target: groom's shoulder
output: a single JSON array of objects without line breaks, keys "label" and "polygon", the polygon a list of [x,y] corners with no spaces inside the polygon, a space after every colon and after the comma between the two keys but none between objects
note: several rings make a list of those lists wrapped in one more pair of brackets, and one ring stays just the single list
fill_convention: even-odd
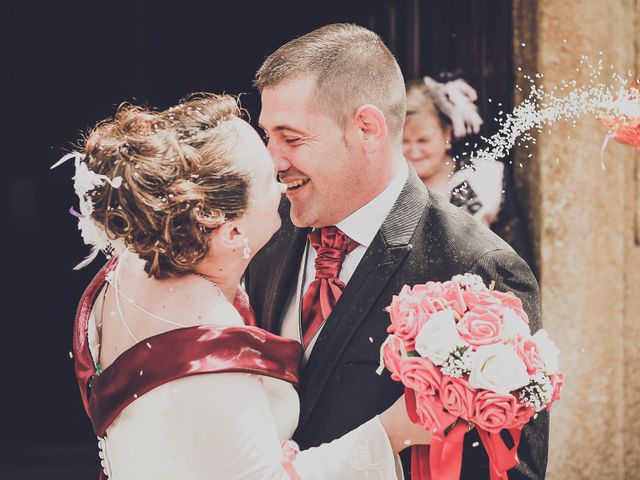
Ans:
[{"label": "groom's shoulder", "polygon": [[419,225],[412,242],[416,246],[421,249],[428,250],[430,255],[439,253],[461,263],[473,263],[490,252],[503,252],[511,254],[515,254],[512,248],[503,240],[486,226],[481,224],[473,217],[437,194],[430,192],[430,198],[422,220]]}]

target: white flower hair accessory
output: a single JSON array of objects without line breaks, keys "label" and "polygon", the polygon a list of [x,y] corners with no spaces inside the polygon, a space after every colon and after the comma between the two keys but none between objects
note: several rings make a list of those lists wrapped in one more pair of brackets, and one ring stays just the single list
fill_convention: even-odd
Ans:
[{"label": "white flower hair accessory", "polygon": [[97,256],[101,250],[109,258],[116,250],[116,246],[107,236],[105,231],[91,217],[94,207],[90,194],[93,190],[106,182],[110,184],[112,188],[119,188],[122,184],[122,177],[118,176],[112,179],[104,175],[96,173],[89,169],[85,161],[85,155],[76,151],[65,155],[49,168],[53,169],[73,158],[75,164],[74,187],[75,192],[79,199],[79,213],[72,206],[69,211],[78,219],[78,228],[81,232],[84,243],[91,246],[91,252],[85,259],[75,266],[73,270],[78,270],[90,264]]},{"label": "white flower hair accessory", "polygon": [[477,93],[469,84],[462,79],[457,79],[449,82],[443,83],[438,82],[431,77],[425,76],[423,81],[431,94],[439,110],[451,120],[454,138],[461,138],[472,133],[477,134],[480,130],[483,121],[477,111],[477,107],[474,102],[477,100]]}]

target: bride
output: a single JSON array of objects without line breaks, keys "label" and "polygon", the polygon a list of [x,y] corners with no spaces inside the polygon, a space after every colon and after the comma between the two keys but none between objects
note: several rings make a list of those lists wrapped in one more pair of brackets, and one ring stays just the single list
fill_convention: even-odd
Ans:
[{"label": "bride", "polygon": [[378,479],[402,478],[396,453],[413,443],[429,443],[430,434],[408,420],[403,397],[387,410],[335,441],[300,452],[289,439],[297,426],[299,407],[296,389],[301,348],[297,342],[276,336],[258,328],[240,282],[249,260],[279,228],[278,204],[284,187],[276,181],[273,162],[255,131],[242,119],[235,99],[229,96],[202,95],[186,101],[161,114],[134,107],[121,107],[113,120],[102,122],[85,139],[82,153],[69,154],[60,161],[76,159],[75,188],[80,200],[79,224],[84,240],[94,248],[85,265],[101,250],[114,255],[85,290],[76,315],[74,346],[75,369],[84,405],[99,440],[104,475],[116,480],[173,479]]}]

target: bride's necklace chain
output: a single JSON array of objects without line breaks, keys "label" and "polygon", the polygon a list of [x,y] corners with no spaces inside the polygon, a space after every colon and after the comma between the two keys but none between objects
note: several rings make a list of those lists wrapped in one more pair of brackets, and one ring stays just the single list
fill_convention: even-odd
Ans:
[{"label": "bride's necklace chain", "polygon": [[217,292],[222,298],[226,300],[226,297],[217,283],[210,277],[199,272],[195,271],[191,272],[196,276],[200,277],[208,282],[213,285]]},{"label": "bride's necklace chain", "polygon": [[[135,300],[123,293],[118,287],[118,280],[120,268],[124,261],[124,254],[123,254],[113,274],[113,281],[109,282],[116,292],[116,306],[121,319],[125,327],[129,334],[136,342],[140,341],[135,335],[129,326],[123,314],[120,302],[120,297],[122,297],[139,310],[151,317],[159,321],[178,327],[188,327],[186,325],[175,322],[155,314],[147,310],[135,302]],[[215,281],[209,277],[194,270],[193,274],[205,280],[214,286],[217,292],[222,298],[226,300],[226,298],[222,291]]]}]

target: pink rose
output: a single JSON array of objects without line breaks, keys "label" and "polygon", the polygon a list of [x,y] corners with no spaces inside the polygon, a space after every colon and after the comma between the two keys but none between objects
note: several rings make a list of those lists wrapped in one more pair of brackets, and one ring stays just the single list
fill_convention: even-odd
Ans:
[{"label": "pink rose", "polygon": [[435,428],[440,429],[446,415],[443,411],[442,402],[440,398],[440,386],[442,375],[441,371],[428,359],[421,357],[411,357],[403,361],[400,374],[402,382],[405,386],[415,391],[416,399],[416,412],[423,426],[428,429]]},{"label": "pink rose", "polygon": [[473,309],[477,307],[483,307],[490,310],[497,311],[502,308],[500,300],[492,295],[488,290],[484,291],[467,290],[463,292],[463,298],[469,309]]},{"label": "pink rose", "polygon": [[421,305],[419,298],[409,295],[405,295],[402,297],[394,297],[390,309],[391,324],[387,332],[392,333],[404,340],[407,348],[412,348],[415,338],[421,327],[428,320],[428,314]]},{"label": "pink rose", "polygon": [[512,394],[502,395],[486,390],[481,390],[475,397],[475,404],[473,421],[479,428],[492,433],[497,433],[502,429],[512,425],[518,408],[516,400]]},{"label": "pink rose", "polygon": [[535,413],[533,408],[523,403],[518,402],[514,417],[510,425],[508,425],[504,428],[516,428],[520,429],[526,424],[527,424]]},{"label": "pink rose", "polygon": [[492,293],[493,297],[499,300],[504,307],[508,307],[514,310],[525,322],[525,323],[529,324],[528,314],[523,309],[522,301],[512,292],[502,292],[495,290]]},{"label": "pink rose", "polygon": [[564,374],[559,372],[549,375],[553,387],[553,391],[551,400],[547,406],[547,410],[550,410],[551,406],[557,401],[561,399],[560,393],[564,385]]},{"label": "pink rose", "polygon": [[474,401],[476,390],[470,387],[466,380],[451,377],[447,375],[443,375],[440,387],[440,395],[443,406],[448,412],[456,417],[460,417],[466,420],[472,420],[474,412]]},{"label": "pink rose", "polygon": [[537,344],[529,338],[524,338],[519,335],[514,344],[516,351],[527,367],[527,374],[532,375],[539,372],[544,371],[544,363],[540,355],[539,349]]},{"label": "pink rose", "polygon": [[403,360],[402,356],[400,352],[401,348],[401,339],[394,337],[384,346],[383,353],[383,361],[385,366],[391,373],[391,378],[395,381],[400,381],[400,373]]},{"label": "pink rose", "polygon": [[440,386],[442,375],[441,371],[428,359],[421,357],[410,357],[402,360],[400,375],[403,384],[407,387],[413,390],[418,394],[423,394],[434,399],[435,403],[442,406],[440,399]]},{"label": "pink rose", "polygon": [[455,421],[456,417],[445,411],[439,397],[430,394],[426,392],[420,392],[416,394],[416,411],[422,425],[428,430],[432,430],[441,434],[445,431],[445,429]]},{"label": "pink rose", "polygon": [[412,294],[416,296],[423,297],[441,297],[443,294],[443,288],[440,282],[429,281],[424,284],[418,284],[414,286],[411,290]]},{"label": "pink rose", "polygon": [[459,331],[462,338],[473,347],[496,344],[501,342],[502,332],[504,325],[504,321],[498,313],[484,307],[475,307],[465,314],[457,325]]},{"label": "pink rose", "polygon": [[426,296],[421,298],[420,303],[423,309],[430,314],[438,312],[443,310],[446,308],[447,302],[441,297],[436,297]]},{"label": "pink rose", "polygon": [[467,309],[467,305],[464,298],[464,291],[461,287],[459,282],[448,281],[443,284],[444,295],[443,296],[449,307],[461,315],[465,313]]},{"label": "pink rose", "polygon": [[411,291],[412,295],[420,298],[420,304],[427,313],[433,313],[444,309],[446,302],[443,301],[443,289],[441,283],[431,281],[424,284],[420,284],[413,287]]}]

